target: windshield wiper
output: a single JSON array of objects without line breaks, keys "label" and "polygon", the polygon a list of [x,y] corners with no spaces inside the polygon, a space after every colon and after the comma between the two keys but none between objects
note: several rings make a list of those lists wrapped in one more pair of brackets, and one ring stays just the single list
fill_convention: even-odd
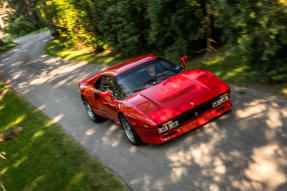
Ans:
[{"label": "windshield wiper", "polygon": [[149,84],[147,83],[153,82],[159,78],[163,76],[169,75],[165,73],[160,73],[162,74],[159,74],[153,77],[145,82],[143,83],[145,84]]}]

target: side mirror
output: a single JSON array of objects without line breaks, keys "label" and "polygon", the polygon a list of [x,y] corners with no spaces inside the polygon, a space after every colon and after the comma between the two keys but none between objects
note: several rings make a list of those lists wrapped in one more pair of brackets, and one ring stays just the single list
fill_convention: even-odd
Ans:
[{"label": "side mirror", "polygon": [[102,97],[106,100],[110,102],[112,102],[114,99],[110,91],[106,91],[101,93],[101,97]]},{"label": "side mirror", "polygon": [[182,57],[181,58],[182,64],[184,68],[185,71],[186,69],[186,64],[188,61],[188,59],[186,55]]}]

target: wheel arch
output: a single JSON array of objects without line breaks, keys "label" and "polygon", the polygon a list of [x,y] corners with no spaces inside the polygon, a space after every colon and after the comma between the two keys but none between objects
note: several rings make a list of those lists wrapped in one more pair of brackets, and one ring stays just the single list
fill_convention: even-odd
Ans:
[{"label": "wheel arch", "polygon": [[84,95],[82,93],[81,95],[81,100],[84,101],[86,99]]}]

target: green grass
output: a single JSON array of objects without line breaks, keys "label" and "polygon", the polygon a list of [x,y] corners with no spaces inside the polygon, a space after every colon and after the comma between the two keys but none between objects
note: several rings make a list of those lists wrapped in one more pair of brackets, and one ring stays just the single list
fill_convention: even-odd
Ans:
[{"label": "green grass", "polygon": [[0,156],[0,190],[14,191],[26,190],[24,191],[57,190],[83,190],[87,191],[92,190],[127,190],[126,186],[122,183],[120,179],[112,173],[99,162],[92,157],[77,143],[68,136],[65,133],[61,128],[47,117],[40,111],[19,96],[5,84],[0,81],[0,133],[9,130],[15,126],[19,126],[23,128],[18,136],[12,139],[0,143],[0,152],[6,159]]},{"label": "green grass", "polygon": [[107,51],[99,53],[95,53],[91,52],[88,48],[85,48],[78,50],[71,48],[65,48],[60,41],[61,40],[51,40],[53,41],[49,41],[46,47],[46,53],[53,56],[60,57],[66,59],[80,61],[103,65],[107,65],[109,66],[117,64],[123,61],[125,59],[118,54],[114,54],[114,53],[107,50]]},{"label": "green grass", "polygon": [[4,52],[18,45],[14,43],[9,41],[10,42],[5,43],[5,45],[0,46],[0,52]]},{"label": "green grass", "polygon": [[228,83],[235,84],[241,86],[249,87],[265,91],[287,98],[287,83],[276,84],[260,83],[254,72],[250,72],[249,67],[245,63],[244,58],[239,57],[234,51],[221,50],[209,56],[203,56],[190,61],[188,64],[188,68],[204,68],[210,70],[222,79]]}]

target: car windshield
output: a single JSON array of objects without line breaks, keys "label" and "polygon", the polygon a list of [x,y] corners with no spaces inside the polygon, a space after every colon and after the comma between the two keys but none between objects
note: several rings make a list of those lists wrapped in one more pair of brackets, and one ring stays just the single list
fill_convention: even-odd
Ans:
[{"label": "car windshield", "polygon": [[165,79],[175,75],[183,71],[183,68],[162,58],[157,58],[150,61],[144,63],[125,72],[117,76],[117,80],[122,92],[125,95],[122,97],[128,97],[138,92],[151,86],[159,83]]}]

